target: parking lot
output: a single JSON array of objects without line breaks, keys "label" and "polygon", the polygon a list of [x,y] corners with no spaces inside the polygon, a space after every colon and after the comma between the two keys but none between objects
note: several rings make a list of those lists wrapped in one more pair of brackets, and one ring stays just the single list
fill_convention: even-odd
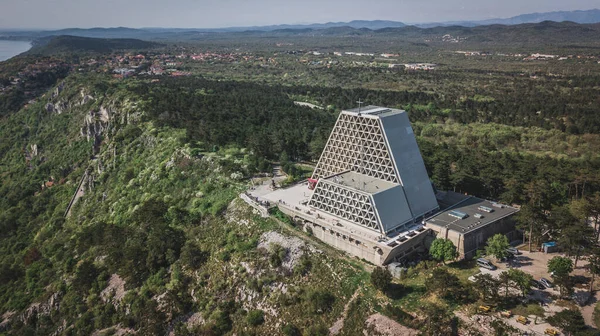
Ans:
[{"label": "parking lot", "polygon": [[[564,255],[557,253],[529,252],[520,249],[521,255],[516,255],[514,259],[507,262],[497,262],[493,258],[489,260],[498,268],[495,270],[489,270],[484,268],[480,268],[481,273],[486,273],[490,274],[496,278],[504,271],[513,268],[519,269],[530,274],[538,281],[541,277],[552,280],[547,270],[548,261],[554,257]],[[545,317],[551,316],[555,313],[565,309],[564,305],[557,305],[558,297],[559,293],[557,288],[543,289],[533,288],[527,298],[533,301],[540,303],[545,312]],[[583,315],[586,322],[589,326],[595,327],[592,316],[598,295],[590,300],[587,286],[581,285],[575,288],[575,299],[574,303],[579,303],[579,308]],[[529,324],[525,325],[518,323],[515,317],[501,319],[508,324],[523,331],[532,332],[542,335],[545,329],[552,327],[541,319],[534,316],[528,316]],[[581,260],[572,274],[577,277],[588,277],[585,266],[588,262]]]}]

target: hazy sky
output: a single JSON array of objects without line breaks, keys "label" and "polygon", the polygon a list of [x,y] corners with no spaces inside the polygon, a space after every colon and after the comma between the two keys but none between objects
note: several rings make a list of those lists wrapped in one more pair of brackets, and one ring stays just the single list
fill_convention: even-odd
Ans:
[{"label": "hazy sky", "polygon": [[600,7],[600,0],[385,0],[187,0],[0,0],[0,28],[22,28],[109,27],[121,26],[134,27],[171,27],[204,28],[281,24],[316,23],[362,19],[368,20],[379,19],[400,21],[408,23],[484,19],[513,16],[526,13],[565,10],[590,9]]}]

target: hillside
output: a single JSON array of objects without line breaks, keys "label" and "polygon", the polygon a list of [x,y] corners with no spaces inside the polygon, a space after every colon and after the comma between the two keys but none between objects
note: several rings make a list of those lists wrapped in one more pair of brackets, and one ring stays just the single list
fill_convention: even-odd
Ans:
[{"label": "hillside", "polygon": [[[0,333],[19,335],[34,331],[41,334],[89,335],[94,332],[135,331],[144,335],[176,331],[176,335],[197,334],[210,335],[241,332],[249,327],[259,334],[278,334],[282,327],[305,329],[306,321],[313,320],[314,330],[326,330],[341,315],[345,304],[364,280],[366,272],[359,266],[345,261],[327,247],[315,247],[294,236],[292,227],[258,217],[242,202],[230,203],[245,189],[246,181],[261,165],[256,156],[244,149],[223,145],[222,149],[189,140],[184,129],[159,124],[147,110],[153,103],[135,92],[139,83],[123,86],[100,77],[70,77],[51,91],[58,93],[46,102],[66,108],[60,112],[48,111],[45,102],[35,103],[0,122],[1,150],[0,223],[0,310],[3,315]],[[311,119],[300,115],[316,113],[281,98],[273,101],[272,110],[285,106],[288,113],[279,115],[281,120]],[[67,217],[64,212],[81,179],[85,192]],[[356,304],[351,316],[365,320],[367,300]],[[216,123],[210,128],[226,130],[222,111],[209,118]],[[355,334],[363,325],[347,325],[347,334]],[[261,315],[260,321],[247,322],[250,311]],[[29,135],[21,138],[23,127],[30,129]],[[338,277],[336,283],[323,280]]]},{"label": "hillside", "polygon": [[119,39],[93,38],[74,36],[52,36],[39,39],[34,42],[33,47],[25,54],[32,55],[52,55],[61,54],[84,53],[107,53],[115,51],[149,49],[159,47],[159,43],[150,42],[134,39]]},{"label": "hillside", "polygon": [[416,24],[417,27],[428,28],[443,26],[460,26],[471,27],[485,25],[492,25],[496,24],[507,25],[514,25],[526,23],[537,23],[545,21],[563,22],[568,21],[582,24],[599,23],[600,21],[600,9],[592,9],[588,10],[560,11],[537,13],[531,13],[523,14],[507,18],[498,18],[482,20],[468,21],[458,21],[436,22]]},{"label": "hillside", "polygon": [[[306,178],[323,149],[340,110],[355,106],[357,101],[407,110],[430,179],[439,190],[451,190],[509,204],[527,204],[538,196],[544,224],[535,233],[541,243],[543,231],[558,237],[558,224],[577,221],[564,215],[573,203],[600,191],[600,112],[597,25],[547,22],[514,26],[448,27],[425,29],[412,26],[376,30],[341,27],[224,33],[179,32],[194,43],[169,42],[168,46],[137,40],[55,37],[37,49],[51,56],[24,55],[0,64],[0,335],[230,335],[247,336],[270,335],[385,335],[384,326],[403,335],[477,335],[482,325],[474,324],[476,308],[493,300],[498,309],[530,310],[519,297],[477,287],[468,278],[480,271],[473,261],[438,263],[424,253],[416,260],[403,260],[407,272],[386,288],[376,287],[371,280],[372,265],[324,244],[276,209],[266,219],[241,200],[240,194],[260,184],[269,188],[273,172],[283,170],[282,187]],[[469,56],[457,52],[471,41],[480,47],[525,45],[527,52],[543,52],[534,48],[560,42],[567,59],[526,60],[505,50]],[[389,63],[436,62],[436,70],[424,71],[389,67]],[[491,334],[505,335],[510,328],[502,322],[488,325]],[[345,50],[373,53],[373,56],[344,54]],[[466,38],[456,42],[444,38],[445,33]],[[580,41],[585,49],[568,47]]]},{"label": "hillside", "polygon": [[[422,263],[382,294],[369,283],[370,265],[346,256],[303,233],[287,218],[276,212],[272,218],[263,219],[237,197],[253,183],[271,180],[260,176],[272,170],[269,160],[315,160],[335,120],[336,112],[297,106],[287,92],[308,93],[306,89],[197,78],[171,78],[153,82],[145,79],[115,80],[106,74],[71,74],[34,103],[0,120],[0,195],[0,293],[1,333],[21,335],[29,333],[67,335],[109,335],[115,333],[194,335],[327,335],[331,329],[340,335],[356,335],[378,329],[367,322],[379,312],[387,325],[402,331],[400,324],[432,334],[447,333],[452,319],[445,313],[460,305],[471,305],[478,294],[464,284],[477,270],[473,263],[456,263],[444,268],[453,282],[452,298],[436,299],[426,282],[436,262]],[[483,195],[488,193],[519,201],[525,181],[554,176],[554,196],[559,203],[568,192],[560,188],[587,169],[598,171],[598,159],[570,160],[497,150],[495,146],[517,145],[514,132],[523,133],[528,142],[560,140],[560,132],[510,128],[482,127],[474,122],[471,129],[414,123],[426,165],[437,185]],[[421,94],[348,91],[323,92],[322,98],[345,104],[362,97],[383,102],[429,99]],[[68,212],[70,200],[82,185],[82,195]],[[434,315],[425,315],[429,306],[438,309]],[[316,95],[322,94],[317,87],[309,89]],[[413,116],[420,118],[415,105]],[[437,329],[431,331],[433,318]]]}]

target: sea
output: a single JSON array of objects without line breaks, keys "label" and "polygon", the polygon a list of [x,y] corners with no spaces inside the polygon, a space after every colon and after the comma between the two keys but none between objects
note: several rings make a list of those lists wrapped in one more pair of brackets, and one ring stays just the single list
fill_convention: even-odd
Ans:
[{"label": "sea", "polygon": [[4,61],[24,52],[31,48],[30,42],[22,41],[18,41],[0,40],[0,61]]}]

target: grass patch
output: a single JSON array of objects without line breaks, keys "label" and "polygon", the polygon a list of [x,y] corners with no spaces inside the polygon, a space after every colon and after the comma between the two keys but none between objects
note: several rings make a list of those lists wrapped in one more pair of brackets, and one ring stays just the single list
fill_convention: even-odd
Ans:
[{"label": "grass patch", "polygon": [[544,310],[540,305],[536,304],[529,304],[525,305],[519,305],[512,309],[513,314],[517,315],[528,316],[533,315],[541,317],[544,317]]},{"label": "grass patch", "polygon": [[276,207],[269,209],[269,211],[270,215],[291,226],[295,226],[294,225],[291,218]]},{"label": "grass patch", "polygon": [[577,310],[579,310],[579,307],[574,302],[569,300],[560,299],[555,302],[555,303],[557,306],[564,307],[568,309]]},{"label": "grass patch", "polygon": [[466,282],[470,276],[474,276],[480,272],[474,260],[463,260],[449,264],[448,263],[448,268],[450,272],[458,277],[462,282]]}]

